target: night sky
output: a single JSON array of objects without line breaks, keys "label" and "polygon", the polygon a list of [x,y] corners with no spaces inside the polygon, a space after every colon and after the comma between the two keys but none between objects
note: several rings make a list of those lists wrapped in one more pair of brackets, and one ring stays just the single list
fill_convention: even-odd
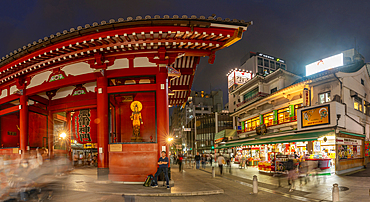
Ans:
[{"label": "night sky", "polygon": [[220,89],[224,91],[224,96],[226,100],[227,84],[226,73],[232,68],[239,67],[241,58],[250,51],[261,52],[287,60],[288,70],[298,74],[303,74],[305,65],[348,49],[356,47],[365,58],[366,62],[370,61],[370,27],[369,23],[370,15],[370,1],[366,0],[361,1],[339,0],[313,0],[309,1],[291,0],[276,0],[272,1],[258,0],[249,0],[233,1],[217,0],[205,1],[201,0],[171,1],[165,0],[159,1],[151,0],[147,1],[99,0],[41,0],[37,1],[27,0],[0,0],[0,57],[4,56],[10,52],[44,37],[53,34],[95,22],[107,21],[114,19],[150,15],[178,15],[199,16],[203,15],[207,17],[214,14],[218,17],[251,21],[255,23],[244,33],[243,39],[230,47],[217,52],[215,63],[211,65],[207,63],[208,57],[202,59],[197,70],[192,89],[209,91],[210,87],[214,90]]}]

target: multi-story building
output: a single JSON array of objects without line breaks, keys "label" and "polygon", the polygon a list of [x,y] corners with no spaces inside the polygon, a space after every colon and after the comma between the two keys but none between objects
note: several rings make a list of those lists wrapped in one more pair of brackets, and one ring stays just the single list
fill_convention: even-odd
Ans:
[{"label": "multi-story building", "polygon": [[257,75],[244,84],[229,92],[233,96],[238,97],[241,101],[236,107],[236,111],[230,115],[236,119],[235,124],[240,126],[238,140],[233,140],[217,147],[219,149],[234,147],[236,153],[255,156],[266,162],[270,162],[270,169],[275,169],[271,163],[272,157],[275,153],[289,154],[296,152],[302,155],[309,155],[313,159],[317,158],[324,162],[336,162],[331,165],[323,163],[332,171],[339,173],[346,172],[363,167],[367,161],[368,155],[368,143],[365,144],[365,140],[369,140],[370,120],[370,64],[364,64],[364,58],[356,50],[352,49],[334,56],[323,59],[306,66],[306,77],[300,77],[285,70],[280,69],[268,75]]},{"label": "multi-story building", "polygon": [[222,112],[223,108],[223,91],[220,90],[216,91],[211,91],[208,95],[203,91],[192,91],[185,105],[176,107],[173,110],[173,112],[170,118],[170,130],[174,138],[181,138],[183,139],[182,143],[184,144],[185,138],[184,140],[183,132],[189,129],[186,126],[189,122],[197,116],[207,115],[216,112]]},{"label": "multi-story building", "polygon": [[227,75],[228,77],[229,101],[229,112],[235,112],[237,107],[236,105],[243,101],[241,98],[230,92],[234,90],[245,83],[249,80],[256,75],[261,76],[266,76],[279,69],[287,70],[286,61],[280,58],[262,53],[258,52],[250,52],[242,58],[241,62],[240,67],[230,71]]},{"label": "multi-story building", "polygon": [[220,131],[227,129],[233,129],[232,123],[232,119],[228,113],[219,113],[215,112],[217,113],[208,114],[197,116],[187,123],[186,127],[186,131],[184,135],[184,140],[183,144],[185,144],[185,149],[188,153],[195,154],[196,152],[205,153],[211,153],[211,150],[213,150],[215,134]]}]

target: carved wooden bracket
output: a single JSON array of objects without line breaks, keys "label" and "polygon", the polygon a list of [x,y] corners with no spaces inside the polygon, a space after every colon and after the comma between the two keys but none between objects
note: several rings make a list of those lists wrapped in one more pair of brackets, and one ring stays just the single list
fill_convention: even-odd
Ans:
[{"label": "carved wooden bracket", "polygon": [[98,69],[106,69],[108,67],[113,65],[115,60],[115,58],[114,57],[106,58],[101,54],[100,53],[96,53],[94,56],[94,60],[89,60],[88,63],[89,64],[91,68]]}]

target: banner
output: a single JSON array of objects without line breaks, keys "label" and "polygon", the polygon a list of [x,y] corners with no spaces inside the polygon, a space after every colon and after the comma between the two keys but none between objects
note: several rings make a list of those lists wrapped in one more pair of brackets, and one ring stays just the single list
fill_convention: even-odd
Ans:
[{"label": "banner", "polygon": [[97,141],[97,125],[95,124],[96,114],[96,109],[82,109],[84,110],[75,111],[75,112],[72,117],[72,121],[71,123],[72,129],[72,133],[74,140],[81,144],[92,143],[96,143]]}]

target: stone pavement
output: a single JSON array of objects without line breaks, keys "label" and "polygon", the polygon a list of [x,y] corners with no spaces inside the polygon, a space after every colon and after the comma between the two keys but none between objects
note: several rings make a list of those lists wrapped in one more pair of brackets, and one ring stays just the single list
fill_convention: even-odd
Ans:
[{"label": "stone pavement", "polygon": [[[225,169],[224,175],[220,176],[216,167],[217,172],[216,178],[212,178],[211,167],[207,166],[205,170],[196,170],[190,167],[185,167],[184,172],[180,173],[177,166],[172,166],[172,177],[176,185],[169,190],[165,188],[155,188],[145,187],[141,185],[134,185],[111,183],[97,183],[96,174],[96,168],[77,168],[69,175],[62,178],[58,184],[52,184],[49,188],[53,190],[53,201],[162,201],[177,202],[188,201],[195,202],[200,201],[262,201],[272,200],[275,202],[306,201],[331,201],[331,192],[332,184],[337,183],[341,186],[348,187],[349,190],[340,192],[340,197],[341,201],[370,201],[369,193],[370,183],[370,177],[364,177],[338,176],[337,175],[325,176],[321,176],[317,179],[313,178],[307,185],[299,186],[299,181],[296,182],[296,188],[290,193],[286,178],[281,178],[281,186],[278,187],[279,178],[268,174],[258,172],[257,168],[240,169],[233,165],[231,174]],[[252,179],[253,175],[258,175],[259,193],[255,195],[251,194],[252,190]]]},{"label": "stone pavement", "polygon": [[50,185],[48,188],[53,190],[53,197],[52,201],[163,201],[172,201],[176,202],[187,201],[244,201],[248,200],[255,201],[264,201],[273,199],[277,202],[285,202],[296,201],[295,199],[280,195],[276,195],[268,192],[259,192],[257,195],[249,194],[253,191],[251,187],[225,179],[221,177],[212,178],[210,173],[192,169],[186,169],[181,174],[176,166],[172,170],[172,177],[175,182],[175,186],[168,190],[164,188],[155,188],[145,187],[141,185],[133,185],[110,183],[104,184],[100,183],[96,183],[96,168],[75,169],[71,174],[60,180],[59,183]]},{"label": "stone pavement", "polygon": [[[257,167],[249,167],[246,169],[239,169],[237,164],[232,165],[231,174],[229,172],[229,168],[224,169],[224,173],[223,178],[239,183],[245,184],[247,186],[251,186],[253,175],[257,176],[259,184],[259,189],[263,191],[271,192],[285,196],[288,194],[291,196],[295,196],[297,200],[322,201],[331,201],[332,193],[332,185],[337,182],[340,187],[343,187],[343,191],[340,191],[340,201],[370,201],[369,193],[370,187],[370,177],[362,177],[363,176],[369,176],[370,172],[370,168],[366,170],[361,170],[358,175],[362,178],[354,177],[357,174],[353,174],[349,176],[343,175],[337,175],[333,174],[328,176],[309,177],[310,180],[307,184],[303,183],[301,187],[299,180],[296,181],[295,188],[292,192],[289,192],[290,186],[288,185],[286,176],[280,177],[280,188],[279,185],[279,177],[275,177],[271,174],[258,172]],[[207,165],[205,172],[211,173],[211,167]],[[218,173],[218,168],[216,168],[216,173]],[[344,189],[348,188],[348,190]]]}]

